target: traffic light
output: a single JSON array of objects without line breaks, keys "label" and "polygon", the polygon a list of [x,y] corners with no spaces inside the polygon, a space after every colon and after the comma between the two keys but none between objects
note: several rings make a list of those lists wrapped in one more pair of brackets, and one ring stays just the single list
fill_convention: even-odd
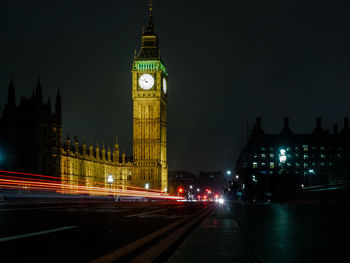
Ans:
[{"label": "traffic light", "polygon": [[179,193],[183,193],[183,188],[181,186],[178,190]]}]

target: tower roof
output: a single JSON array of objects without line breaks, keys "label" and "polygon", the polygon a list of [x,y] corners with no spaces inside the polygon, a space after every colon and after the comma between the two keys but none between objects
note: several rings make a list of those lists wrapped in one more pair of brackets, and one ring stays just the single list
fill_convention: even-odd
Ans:
[{"label": "tower roof", "polygon": [[154,28],[153,18],[152,14],[153,8],[152,0],[150,0],[149,7],[149,17],[147,25],[143,30],[142,39],[142,44],[141,49],[139,53],[136,58],[136,60],[156,60],[160,59],[160,55],[158,43],[158,38],[155,32],[155,26]]}]

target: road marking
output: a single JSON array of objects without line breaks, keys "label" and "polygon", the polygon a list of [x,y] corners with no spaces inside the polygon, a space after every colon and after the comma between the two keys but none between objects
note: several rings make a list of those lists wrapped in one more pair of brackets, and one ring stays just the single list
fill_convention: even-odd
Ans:
[{"label": "road marking", "polygon": [[159,212],[169,210],[167,209],[161,209],[157,210],[146,212],[136,214],[124,216],[127,217],[131,217],[142,216],[148,214]]},{"label": "road marking", "polygon": [[[184,218],[179,220],[178,220],[173,223],[162,228],[156,231],[125,246],[117,249],[99,258],[89,262],[92,263],[108,263],[117,262],[118,259],[127,255],[128,254],[133,252],[140,248],[146,244],[166,233],[171,230],[174,229],[180,225],[188,220],[188,218]],[[192,218],[196,217],[201,214],[206,213],[204,212],[209,210],[204,208],[192,215]]]},{"label": "road marking", "polygon": [[42,231],[25,234],[12,236],[10,237],[4,237],[0,238],[0,242],[3,242],[18,239],[24,238],[41,235],[50,233],[62,231],[71,229],[76,228],[79,226],[68,226],[64,227],[58,228]]}]

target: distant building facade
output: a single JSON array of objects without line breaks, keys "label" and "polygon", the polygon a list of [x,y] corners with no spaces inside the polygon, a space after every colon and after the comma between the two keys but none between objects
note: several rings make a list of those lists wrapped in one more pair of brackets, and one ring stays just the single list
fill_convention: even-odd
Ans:
[{"label": "distant building facade", "polygon": [[[142,34],[142,43],[140,52],[135,55],[132,70],[133,128],[133,158],[126,158],[125,153],[120,156],[118,140],[113,147],[97,144],[95,148],[90,142],[88,146],[84,140],[80,142],[76,136],[72,142],[68,136],[64,143],[62,137],[62,116],[61,95],[57,94],[55,104],[55,112],[51,112],[51,105],[50,98],[45,104],[43,101],[40,80],[31,98],[22,97],[20,105],[16,105],[14,84],[12,79],[9,87],[8,100],[0,119],[0,168],[19,172],[34,173],[53,176],[61,178],[63,183],[74,185],[81,185],[107,187],[131,186],[144,187],[147,182],[152,189],[165,190],[168,186],[167,141],[167,70],[160,56],[158,40],[153,24],[152,9],[151,3],[148,23]],[[107,181],[111,175],[113,179],[113,183]]]},{"label": "distant building facade", "polygon": [[338,126],[335,125],[332,133],[322,128],[321,122],[321,118],[316,118],[316,126],[313,132],[309,134],[294,134],[289,127],[289,119],[284,117],[284,124],[283,128],[279,134],[266,134],[263,129],[261,123],[261,119],[257,118],[246,145],[242,149],[237,162],[237,172],[246,182],[261,186],[269,191],[274,182],[273,177],[279,178],[283,175],[289,176],[290,182],[297,188],[338,182],[349,179],[348,168],[349,152],[350,131],[349,126],[349,117],[344,118],[344,126],[341,132],[338,132]]}]

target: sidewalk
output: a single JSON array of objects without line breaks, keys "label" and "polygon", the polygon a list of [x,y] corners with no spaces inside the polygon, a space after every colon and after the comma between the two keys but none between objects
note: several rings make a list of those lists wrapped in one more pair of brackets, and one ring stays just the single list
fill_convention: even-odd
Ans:
[{"label": "sidewalk", "polygon": [[229,205],[226,205],[217,207],[184,241],[169,259],[167,263],[198,262],[224,262],[247,263],[253,263],[255,262],[246,243],[236,220],[230,216],[230,209]]}]

